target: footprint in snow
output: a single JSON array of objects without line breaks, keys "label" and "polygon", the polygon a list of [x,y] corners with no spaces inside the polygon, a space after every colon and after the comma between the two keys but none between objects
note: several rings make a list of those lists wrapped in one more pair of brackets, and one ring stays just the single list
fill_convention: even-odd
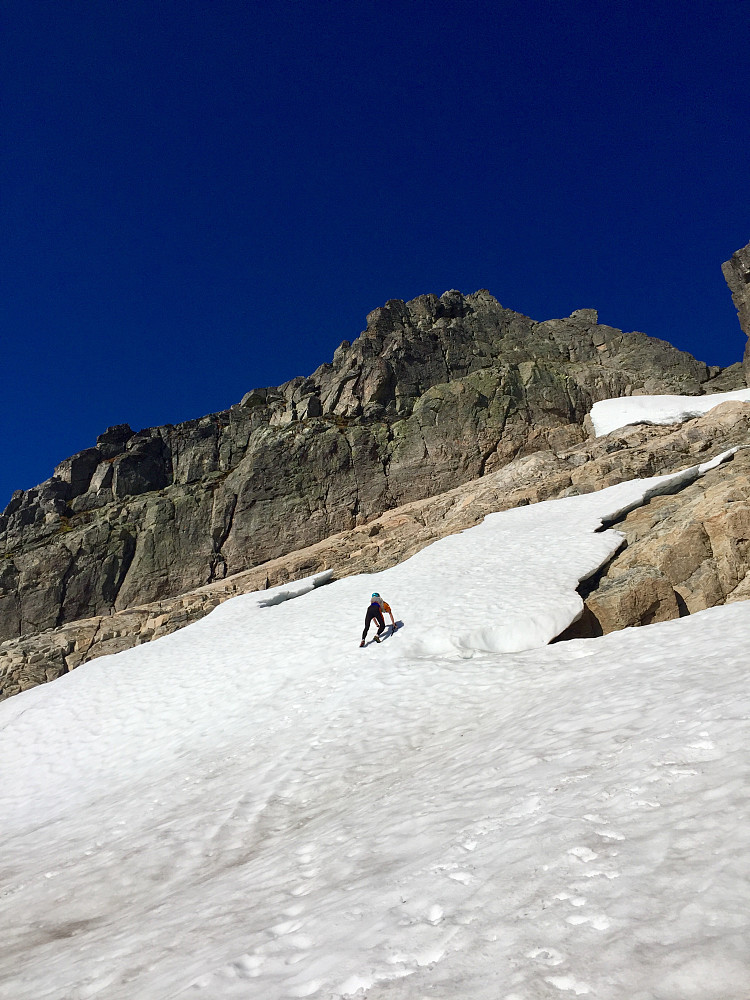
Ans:
[{"label": "footprint in snow", "polygon": [[603,839],[606,840],[621,841],[625,839],[624,835],[612,829],[599,829],[594,832]]},{"label": "footprint in snow", "polygon": [[555,895],[555,900],[567,900],[570,904],[570,905],[578,907],[586,904],[586,900],[584,897],[576,896],[572,896],[566,892],[562,892]]},{"label": "footprint in snow", "polygon": [[559,952],[553,948],[536,948],[526,954],[526,957],[530,958],[546,966],[556,966],[565,961],[564,956]]},{"label": "footprint in snow", "polygon": [[610,926],[610,921],[605,915],[601,914],[588,915],[584,914],[570,914],[565,918],[567,923],[574,925],[590,924],[594,928],[598,930],[607,930]]},{"label": "footprint in snow", "polygon": [[597,858],[598,854],[587,847],[583,846],[580,846],[569,849],[567,853],[577,858],[583,862],[587,863]]},{"label": "footprint in snow", "polygon": [[265,962],[265,958],[259,955],[245,954],[235,961],[230,966],[238,977],[245,979],[257,977],[260,973],[262,967]]},{"label": "footprint in snow", "polygon": [[584,982],[578,981],[569,976],[561,976],[557,977],[546,977],[546,981],[561,991],[574,993],[576,995],[585,995],[591,992],[591,988]]}]

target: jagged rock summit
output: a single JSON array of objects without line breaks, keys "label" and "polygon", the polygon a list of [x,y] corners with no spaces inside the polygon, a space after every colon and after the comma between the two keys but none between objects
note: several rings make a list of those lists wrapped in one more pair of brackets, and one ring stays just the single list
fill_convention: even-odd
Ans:
[{"label": "jagged rock summit", "polygon": [[571,446],[585,437],[582,424],[594,400],[633,393],[701,393],[719,372],[663,341],[599,324],[595,310],[577,310],[569,318],[537,322],[504,307],[486,290],[467,296],[451,290],[441,296],[425,295],[408,302],[393,300],[368,315],[366,329],[352,344],[344,340],[332,359],[307,378],[295,378],[281,386],[251,390],[230,410],[188,422],[134,432],[126,425],[110,428],[91,447],[59,464],[52,478],[34,489],[16,493],[0,519],[0,544],[5,554],[0,571],[0,640],[172,596],[249,568],[369,520],[397,505],[436,494],[500,467],[520,454]]},{"label": "jagged rock summit", "polygon": [[[231,409],[193,421],[133,432],[127,424],[109,428],[93,446],[58,464],[51,479],[29,491],[17,491],[0,519],[0,629],[6,694],[71,669],[88,658],[171,632],[234,593],[327,567],[330,539],[365,526],[377,534],[380,515],[408,507],[537,456],[549,474],[547,483],[523,495],[495,496],[494,508],[551,497],[567,489],[596,489],[601,475],[611,482],[679,465],[680,454],[642,456],[608,437],[594,478],[553,473],[553,467],[591,461],[579,451],[591,429],[586,418],[594,401],[615,396],[659,393],[698,394],[728,391],[746,384],[742,365],[713,369],[663,341],[600,324],[595,310],[579,309],[566,318],[538,322],[502,306],[487,290],[468,295],[453,290],[408,301],[392,300],[368,315],[366,329],[352,344],[344,340],[331,359],[309,377],[250,391]],[[588,609],[606,631],[614,621],[645,622],[653,610],[610,611],[638,573],[626,560],[592,595]],[[658,615],[670,615],[681,601],[700,605],[704,588],[691,585],[661,569]],[[747,247],[723,266],[742,320],[746,325]],[[339,574],[370,568],[358,549],[334,559]],[[734,569],[719,575],[706,563],[719,600],[730,599]],[[707,449],[727,435],[718,431],[690,448]],[[464,525],[483,514],[473,508],[464,515]],[[433,538],[433,529],[425,523],[421,545]]]}]

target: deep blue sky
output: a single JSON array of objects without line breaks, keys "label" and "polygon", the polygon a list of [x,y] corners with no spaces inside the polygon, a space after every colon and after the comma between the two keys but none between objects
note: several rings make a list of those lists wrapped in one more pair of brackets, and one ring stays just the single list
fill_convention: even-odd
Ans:
[{"label": "deep blue sky", "polygon": [[3,44],[0,125],[5,155],[0,169],[2,405],[0,502],[50,476],[56,462],[87,446],[109,425],[127,421],[134,429],[191,418],[231,406],[249,389],[309,373],[362,330],[367,312],[391,298],[487,287],[503,304],[540,320],[597,307],[602,322],[659,336],[715,365],[739,361],[745,344],[719,265],[750,239],[750,114],[746,89],[750,56],[750,4],[551,0],[434,2],[175,0],[5,0],[0,10]]}]

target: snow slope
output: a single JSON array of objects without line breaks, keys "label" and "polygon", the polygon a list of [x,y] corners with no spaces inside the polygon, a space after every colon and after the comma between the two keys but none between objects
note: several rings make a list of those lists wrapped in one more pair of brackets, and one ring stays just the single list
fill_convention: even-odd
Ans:
[{"label": "snow slope", "polygon": [[595,403],[590,411],[590,415],[596,436],[602,436],[629,424],[638,423],[663,424],[679,423],[701,415],[721,404],[730,401],[750,402],[750,388],[746,389],[695,397],[675,395],[632,396],[607,399]]},{"label": "snow slope", "polygon": [[[750,640],[750,603],[740,603],[672,622],[590,640],[546,645],[581,609],[575,586],[618,546],[617,532],[597,530],[603,521],[703,468],[492,515],[481,526],[436,543],[391,571],[326,584],[325,577],[228,601],[204,620],[159,641],[84,665],[71,675],[0,704],[0,901],[0,996],[6,1000],[141,1000],[360,996],[372,1000],[539,1000],[576,995],[615,1000],[746,1000],[750,981],[750,869],[747,651]],[[374,588],[384,595],[405,626],[382,644],[358,649],[363,612]]]}]

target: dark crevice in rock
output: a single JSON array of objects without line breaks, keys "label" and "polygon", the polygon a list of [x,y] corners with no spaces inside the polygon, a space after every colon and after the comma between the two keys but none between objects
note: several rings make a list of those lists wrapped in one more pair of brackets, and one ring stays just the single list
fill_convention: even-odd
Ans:
[{"label": "dark crevice in rock", "polygon": [[595,591],[599,588],[603,579],[608,572],[612,564],[627,548],[627,542],[624,538],[621,544],[618,548],[612,555],[595,573],[588,577],[580,583],[577,589],[578,593],[584,601]]},{"label": "dark crevice in rock", "polygon": [[487,464],[492,457],[497,454],[498,448],[500,444],[500,438],[486,452],[482,454],[479,465],[478,478],[484,477]]},{"label": "dark crevice in rock", "polygon": [[58,611],[54,627],[59,627],[65,622],[65,607],[69,583],[73,574],[76,562],[76,554],[71,554],[71,559],[61,578],[60,594]]},{"label": "dark crevice in rock", "polygon": [[588,606],[584,605],[581,615],[573,622],[561,633],[551,641],[551,644],[584,638],[596,638],[601,637],[604,633],[600,622]]},{"label": "dark crevice in rock", "polygon": [[[580,582],[576,590],[584,603],[583,609],[579,617],[574,621],[562,632],[552,640],[550,644],[580,638],[590,638],[599,637],[604,634],[601,624],[591,609],[587,606],[586,601],[591,594],[598,590],[611,565],[627,546],[627,542],[624,538],[622,543],[614,553],[592,574]],[[597,531],[606,530],[600,527]]]},{"label": "dark crevice in rock", "polygon": [[18,589],[11,590],[3,588],[1,583],[0,588],[5,589],[7,594],[11,597],[10,604],[11,609],[6,614],[9,625],[8,634],[5,638],[0,638],[0,644],[5,641],[17,638],[23,636],[23,619],[21,595]]},{"label": "dark crevice in rock", "polygon": [[111,570],[108,566],[108,573],[102,586],[102,593],[111,608],[114,608],[136,554],[137,540],[130,532],[122,530],[118,532],[119,554],[111,556]]},{"label": "dark crevice in rock", "polygon": [[224,556],[221,552],[216,552],[210,557],[209,564],[208,583],[210,583],[226,578],[228,570],[226,560]]},{"label": "dark crevice in rock", "polygon": [[217,535],[215,535],[213,541],[215,554],[220,555],[223,547],[232,530],[237,503],[237,494],[231,494],[229,503],[224,512],[225,522],[223,530]]}]

